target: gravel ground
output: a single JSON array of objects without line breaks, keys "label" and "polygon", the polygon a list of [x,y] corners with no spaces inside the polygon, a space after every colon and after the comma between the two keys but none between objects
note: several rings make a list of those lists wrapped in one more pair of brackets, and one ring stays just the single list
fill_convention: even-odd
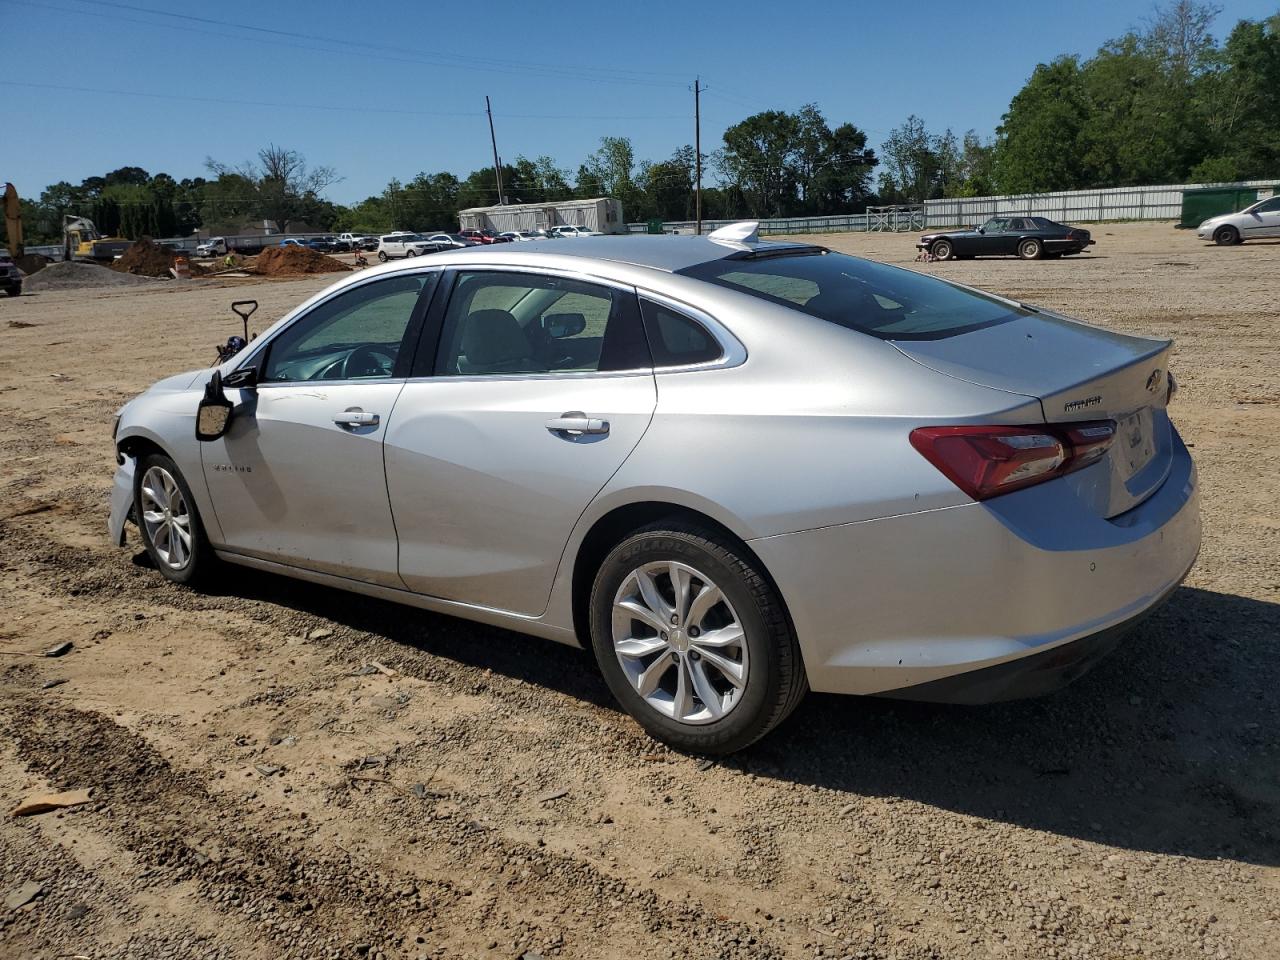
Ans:
[{"label": "gravel ground", "polygon": [[[703,763],[656,746],[613,706],[587,655],[574,649],[261,574],[232,573],[221,589],[200,593],[168,586],[136,547],[115,552],[104,541],[113,409],[161,375],[211,361],[214,345],[239,328],[228,301],[254,295],[263,324],[331,280],[195,282],[29,294],[0,304],[0,898],[0,956],[122,958],[768,958],[1274,958],[1280,955],[1280,507],[1279,243],[1214,249],[1167,225],[1103,225],[1093,255],[1053,262],[981,261],[916,266],[1112,327],[1178,339],[1174,370],[1182,387],[1173,412],[1201,466],[1206,530],[1201,560],[1185,586],[1113,656],[1073,687],[1042,700],[972,709],[812,696],[774,736],[729,762]],[[838,248],[910,265],[913,235],[821,237]],[[6,813],[30,794],[92,787],[89,804],[31,818]],[[75,647],[58,659],[35,655],[66,640]]]}]

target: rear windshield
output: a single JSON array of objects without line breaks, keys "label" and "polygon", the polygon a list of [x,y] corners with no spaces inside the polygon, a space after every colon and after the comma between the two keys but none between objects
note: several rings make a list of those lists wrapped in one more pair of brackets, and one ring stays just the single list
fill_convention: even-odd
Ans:
[{"label": "rear windshield", "polygon": [[937,340],[1004,323],[1031,314],[992,297],[969,291],[918,273],[836,253],[813,252],[742,259],[727,258],[703,263],[677,272],[789,307],[835,324],[887,340]]}]

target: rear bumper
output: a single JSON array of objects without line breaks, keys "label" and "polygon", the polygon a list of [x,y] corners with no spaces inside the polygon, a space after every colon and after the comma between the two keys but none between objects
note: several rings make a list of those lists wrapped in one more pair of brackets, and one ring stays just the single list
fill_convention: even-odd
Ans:
[{"label": "rear bumper", "polygon": [[1109,653],[1137,626],[1167,601],[1177,587],[1176,583],[1157,601],[1134,617],[1097,632],[1049,649],[995,665],[920,684],[877,694],[882,697],[940,703],[973,705],[1040,696],[1065,687],[1082,676]]},{"label": "rear bumper", "polygon": [[[1095,650],[1114,642],[1180,584],[1194,563],[1200,544],[1198,485],[1193,461],[1175,431],[1172,464],[1166,482],[1140,506],[1108,521],[1091,512],[1065,482],[1057,480],[988,501],[753,540],[750,544],[775,579],[792,615],[812,688],[817,691],[953,700],[965,686],[964,703],[1042,692],[1051,680],[1068,681],[1096,659]],[[1040,662],[1011,666],[1035,658]]]}]

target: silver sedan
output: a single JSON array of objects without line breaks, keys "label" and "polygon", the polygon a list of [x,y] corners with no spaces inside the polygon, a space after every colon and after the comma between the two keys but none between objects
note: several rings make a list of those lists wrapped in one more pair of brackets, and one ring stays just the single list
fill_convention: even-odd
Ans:
[{"label": "silver sedan", "polygon": [[761,242],[748,226],[708,237],[615,237],[469,248],[354,273],[302,304],[246,345],[235,337],[219,366],[164,379],[120,411],[110,535],[121,546],[131,519],[159,572],[176,583],[195,583],[228,563],[402,602],[590,649],[616,699],[650,734],[680,749],[715,755],[744,748],[783,721],[807,690],[972,703],[1045,692],[1078,676],[1181,583],[1201,541],[1196,469],[1166,410],[1174,391],[1167,342],[1124,336],[938,279],[798,243]]}]

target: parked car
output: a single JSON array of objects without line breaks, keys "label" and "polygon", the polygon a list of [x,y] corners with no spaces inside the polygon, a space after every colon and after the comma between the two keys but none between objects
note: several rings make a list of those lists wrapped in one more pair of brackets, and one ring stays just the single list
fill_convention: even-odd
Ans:
[{"label": "parked car", "polygon": [[459,231],[459,236],[481,244],[491,244],[505,242],[511,242],[509,237],[501,236],[490,229],[464,229]]},{"label": "parked car", "polygon": [[1043,217],[1017,216],[1000,216],[991,218],[981,226],[968,230],[933,233],[922,236],[916,247],[940,260],[966,259],[978,256],[1017,256],[1028,261],[1079,253],[1095,243],[1088,231],[1059,223]]},{"label": "parked car", "polygon": [[747,224],[706,237],[617,237],[535,251],[520,246],[458,251],[347,276],[302,304],[213,370],[194,370],[163,380],[119,411],[109,536],[121,546],[131,517],[158,572],[177,584],[196,583],[222,560],[588,647],[615,697],[650,734],[680,749],[715,755],[746,747],[784,719],[808,690],[973,704],[1042,692],[1074,679],[1182,583],[1200,543],[1197,474],[1169,415],[1171,342],[1119,334],[913,272],[799,243],[760,242]]},{"label": "parked car", "polygon": [[531,231],[509,231],[499,234],[499,238],[504,238],[513,242],[525,242],[548,239],[547,232],[540,230],[535,230]]},{"label": "parked car", "polygon": [[330,250],[334,252],[348,252],[353,249],[350,241],[336,236],[329,236],[324,238],[330,245]]},{"label": "parked car", "polygon": [[17,266],[7,251],[0,251],[0,290],[4,291],[7,296],[16,297],[22,293],[22,274]]},{"label": "parked car", "polygon": [[228,251],[225,238],[221,237],[212,237],[196,245],[195,252],[196,257],[211,257],[225,255]]},{"label": "parked car", "polygon": [[381,238],[377,236],[371,236],[367,237],[363,237],[359,245],[359,249],[363,251],[367,251],[371,252],[377,250]]},{"label": "parked car", "polygon": [[280,239],[279,246],[308,246],[308,242],[300,238],[294,238],[293,237]]},{"label": "parked car", "polygon": [[308,238],[304,244],[314,250],[326,253],[335,251],[334,238],[326,236]]},{"label": "parked car", "polygon": [[590,237],[603,236],[600,232],[591,230],[585,227],[570,225],[562,225],[553,227],[550,234],[552,237],[565,238]]},{"label": "parked car", "polygon": [[1273,237],[1280,237],[1280,196],[1274,196],[1256,202],[1237,213],[1212,217],[1200,224],[1197,230],[1198,237],[1203,240],[1211,240],[1220,245],[1234,245],[1250,239]]},{"label": "parked car", "polygon": [[437,234],[428,235],[427,239],[440,245],[445,248],[461,248],[480,245],[478,241],[460,234],[437,233]]},{"label": "parked car", "polygon": [[377,249],[378,259],[382,262],[395,258],[419,256],[449,248],[444,244],[412,233],[387,235],[382,237]]},{"label": "parked car", "polygon": [[348,232],[338,234],[337,239],[338,243],[346,245],[341,249],[348,250],[352,250],[361,249],[364,242],[369,239],[365,236]]}]

